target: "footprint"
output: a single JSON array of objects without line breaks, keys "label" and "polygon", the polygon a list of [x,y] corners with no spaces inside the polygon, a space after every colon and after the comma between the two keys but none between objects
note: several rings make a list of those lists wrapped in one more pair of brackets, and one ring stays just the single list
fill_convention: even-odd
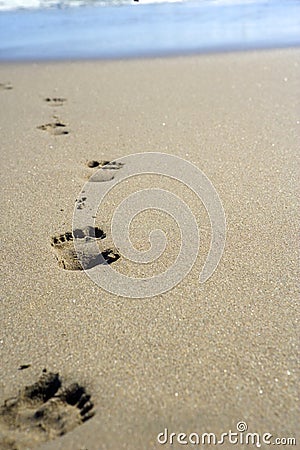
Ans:
[{"label": "footprint", "polygon": [[0,449],[21,450],[36,447],[42,442],[54,439],[65,434],[89,419],[95,414],[91,400],[91,396],[86,392],[85,388],[77,383],[74,383],[64,388],[58,373],[47,372],[45,368],[42,375],[37,382],[21,389],[16,397],[7,399],[4,404],[0,409],[0,424],[1,428],[0,443]]},{"label": "footprint", "polygon": [[123,167],[124,163],[113,161],[101,161],[91,160],[87,162],[87,166],[90,168],[95,168],[97,167],[102,168],[108,170],[117,170]]},{"label": "footprint", "polygon": [[48,97],[43,100],[46,102],[51,106],[62,106],[66,101],[66,99],[65,98],[53,97],[52,98]]},{"label": "footprint", "polygon": [[44,131],[48,131],[50,134],[57,135],[66,135],[70,132],[65,129],[66,125],[62,123],[58,120],[57,120],[54,122],[38,126],[37,129]]},{"label": "footprint", "polygon": [[60,267],[66,270],[79,270],[88,269],[103,263],[102,255],[108,265],[120,258],[120,255],[111,249],[106,249],[100,253],[100,249],[95,253],[93,244],[95,239],[100,240],[106,237],[105,233],[100,228],[87,227],[84,229],[80,229],[74,230],[74,238],[81,239],[84,244],[83,249],[79,252],[80,259],[78,256],[78,252],[75,251],[73,234],[71,232],[67,232],[64,234],[53,236],[51,239],[51,245],[57,260]]},{"label": "footprint", "polygon": [[90,168],[98,168],[97,172],[96,172],[90,177],[88,177],[89,181],[96,182],[105,182],[114,179],[115,173],[113,173],[117,170],[121,169],[123,167],[124,163],[112,161],[101,161],[99,162],[95,160],[92,160],[87,162],[87,166]]},{"label": "footprint", "polygon": [[0,90],[12,90],[13,88],[14,87],[10,84],[12,83],[0,83]]}]

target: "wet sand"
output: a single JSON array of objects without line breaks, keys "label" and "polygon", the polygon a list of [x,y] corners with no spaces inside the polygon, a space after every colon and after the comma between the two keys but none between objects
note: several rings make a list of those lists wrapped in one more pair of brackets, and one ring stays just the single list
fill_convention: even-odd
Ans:
[{"label": "wet sand", "polygon": [[[297,315],[297,201],[299,150],[299,100],[300,50],[292,49],[190,57],[125,61],[0,64],[0,110],[2,202],[2,226],[0,328],[0,403],[22,391],[16,407],[24,413],[18,424],[10,428],[0,414],[0,441],[5,448],[84,449],[160,449],[155,437],[167,427],[170,433],[212,432],[218,435],[236,429],[237,422],[246,421],[249,432],[270,433],[275,437],[297,437],[297,370],[299,330]],[[200,228],[202,241],[198,258],[191,272],[171,291],[149,299],[122,298],[102,290],[81,270],[64,270],[57,260],[50,238],[71,231],[74,206],[84,183],[97,169],[88,167],[87,161],[111,161],[136,152],[163,152],[186,159],[201,169],[213,183],[223,203],[227,225],[226,247],[218,268],[206,283],[199,285],[198,278],[209,248],[210,224],[204,208],[194,195],[175,181],[152,175],[135,178],[112,193],[97,215],[97,224],[105,234],[103,249],[113,248],[109,223],[115,206],[134,190],[156,186],[171,190],[189,205]],[[28,400],[22,389],[38,381],[44,369],[59,374],[63,387],[77,382],[90,397],[95,415],[80,425],[80,413],[62,395],[54,401],[71,424],[58,439],[40,442],[54,436],[55,423],[62,420],[52,415],[47,434],[42,434],[31,417],[26,419]],[[169,239],[166,252],[149,271],[121,257],[111,263],[115,269],[128,275],[159,273],[175,260],[179,247],[180,234],[169,217],[153,212],[137,218],[132,230],[133,244],[145,251],[149,232],[157,227],[165,229]],[[32,402],[30,415],[38,407]]]}]

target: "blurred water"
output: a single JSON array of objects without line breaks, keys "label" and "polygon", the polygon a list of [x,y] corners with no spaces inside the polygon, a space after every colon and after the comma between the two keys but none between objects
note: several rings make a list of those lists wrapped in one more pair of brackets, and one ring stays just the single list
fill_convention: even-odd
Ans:
[{"label": "blurred water", "polygon": [[[103,7],[103,1],[92,2],[46,0],[10,0],[18,4],[26,2],[28,7],[30,2],[32,8],[0,12],[0,60],[23,60],[112,58],[177,54],[212,51],[242,50],[258,48],[298,46],[300,42],[300,4],[298,0],[249,1],[203,0],[172,3],[162,2],[146,3],[142,0],[138,3],[128,0],[124,0],[118,5],[113,4],[114,0],[106,1]],[[2,7],[7,0],[0,0]],[[73,8],[74,4],[82,6]]]}]

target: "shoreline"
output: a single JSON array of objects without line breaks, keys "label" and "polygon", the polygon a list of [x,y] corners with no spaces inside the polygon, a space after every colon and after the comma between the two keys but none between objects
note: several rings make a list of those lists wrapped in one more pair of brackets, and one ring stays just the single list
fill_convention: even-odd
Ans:
[{"label": "shoreline", "polygon": [[22,66],[30,64],[47,65],[82,64],[89,63],[93,64],[126,62],[143,61],[168,60],[185,59],[195,58],[220,56],[225,55],[237,55],[265,53],[297,51],[300,49],[300,44],[287,46],[283,44],[282,45],[272,46],[250,47],[246,48],[240,47],[241,48],[207,49],[196,50],[190,52],[187,50],[183,52],[166,53],[158,54],[139,54],[131,56],[98,57],[84,58],[83,56],[76,58],[64,58],[66,57],[49,59],[48,58],[42,59],[37,58],[29,59],[0,59],[0,66],[16,66],[20,65]]},{"label": "shoreline", "polygon": [[191,1],[174,3],[144,4],[131,4],[119,6],[86,6],[79,8],[61,8],[16,11],[0,13],[0,56],[1,60],[62,59],[100,59],[162,56],[220,51],[300,46],[300,31],[297,19],[300,10],[299,3],[295,0],[290,0],[283,5],[279,0],[273,0],[272,3],[258,2],[242,4],[225,4],[213,2],[195,2]]}]

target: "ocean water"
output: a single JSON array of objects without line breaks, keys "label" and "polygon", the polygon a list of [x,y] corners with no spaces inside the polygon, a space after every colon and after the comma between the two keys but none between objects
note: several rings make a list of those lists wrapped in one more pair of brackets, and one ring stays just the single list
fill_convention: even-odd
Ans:
[{"label": "ocean water", "polygon": [[300,44],[300,0],[294,0],[107,0],[0,0],[0,61],[112,58],[121,58],[209,52],[297,46]]}]

